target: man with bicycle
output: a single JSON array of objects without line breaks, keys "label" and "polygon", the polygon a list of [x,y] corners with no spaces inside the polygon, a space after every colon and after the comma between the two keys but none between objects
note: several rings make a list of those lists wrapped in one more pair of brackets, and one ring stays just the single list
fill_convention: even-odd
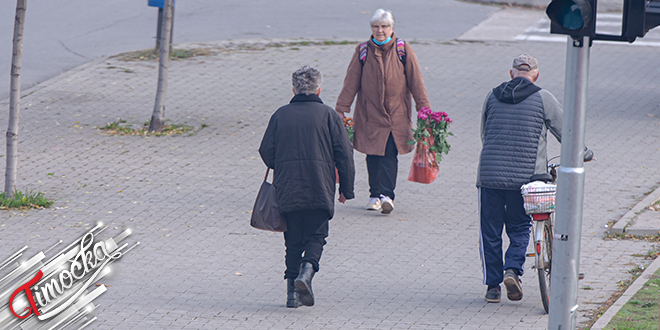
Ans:
[{"label": "man with bicycle", "polygon": [[[521,185],[529,182],[532,175],[547,172],[547,133],[548,129],[561,142],[562,107],[552,94],[534,84],[539,75],[537,59],[530,55],[522,54],[514,59],[510,75],[512,80],[503,83],[489,92],[484,103],[482,111],[481,132],[482,146],[476,183],[479,193],[480,239],[480,252],[484,277],[483,283],[489,285],[485,297],[487,302],[498,303],[501,298],[500,284],[504,283],[509,301],[520,301],[523,295],[519,277],[523,275],[523,269],[530,232],[531,222],[530,216],[526,214],[520,190]],[[502,231],[505,226],[510,244],[502,261]]]}]

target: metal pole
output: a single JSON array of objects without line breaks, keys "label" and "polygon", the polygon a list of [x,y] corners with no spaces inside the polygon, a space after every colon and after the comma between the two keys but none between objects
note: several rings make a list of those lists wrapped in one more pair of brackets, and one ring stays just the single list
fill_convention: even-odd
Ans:
[{"label": "metal pole", "polygon": [[[160,49],[160,44],[162,29],[163,19],[163,15],[164,9],[159,7],[158,14],[157,31],[155,52],[156,51],[157,53]],[[173,34],[174,9],[174,7],[172,7],[172,22],[170,30],[170,34],[169,51],[172,52]]]},{"label": "metal pole", "polygon": [[549,330],[572,330],[576,328],[578,306],[577,301],[581,235],[584,186],[584,175],[583,160],[585,133],[588,72],[590,43],[589,37],[585,37],[580,45],[568,37],[563,118],[561,152],[561,165],[558,169],[558,181],[556,201],[556,219],[552,252],[551,279],[551,294],[549,312]]},{"label": "metal pole", "polygon": [[161,33],[163,21],[163,8],[159,8],[158,11],[157,31],[155,52],[156,51],[157,53],[160,49]]},{"label": "metal pole", "polygon": [[172,6],[172,12],[171,17],[172,15],[171,22],[170,30],[169,49],[170,53],[172,52],[173,48],[172,49],[173,37],[173,28],[175,12],[175,8],[176,7]]}]

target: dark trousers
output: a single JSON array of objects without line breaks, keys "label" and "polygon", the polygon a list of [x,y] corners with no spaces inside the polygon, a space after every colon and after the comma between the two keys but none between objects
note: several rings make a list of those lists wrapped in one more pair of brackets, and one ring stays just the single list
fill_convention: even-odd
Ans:
[{"label": "dark trousers", "polygon": [[390,197],[393,201],[395,196],[394,191],[396,184],[398,165],[398,160],[397,158],[398,152],[391,133],[390,134],[386,144],[385,156],[369,155],[366,156],[366,160],[368,172],[370,191],[370,197],[380,197],[381,194]]},{"label": "dark trousers", "polygon": [[[495,189],[480,187],[479,192],[480,238],[480,251],[485,285],[499,285],[503,280],[504,270],[512,268],[522,275],[530,235],[531,217],[526,215],[520,190],[507,190]],[[502,258],[502,232],[505,225],[510,244],[504,257],[504,264]]]},{"label": "dark trousers", "polygon": [[295,279],[298,275],[301,262],[307,262],[311,263],[315,271],[319,272],[319,263],[328,232],[329,228],[328,224],[330,217],[328,211],[322,210],[304,210],[284,214],[284,217],[287,222],[287,230],[284,235],[286,249],[285,264],[286,265],[285,278]]}]

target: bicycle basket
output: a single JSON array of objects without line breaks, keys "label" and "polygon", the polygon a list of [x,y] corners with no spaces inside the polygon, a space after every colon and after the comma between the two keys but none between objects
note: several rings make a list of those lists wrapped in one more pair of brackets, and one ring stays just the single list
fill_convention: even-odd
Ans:
[{"label": "bicycle basket", "polygon": [[556,184],[548,184],[540,181],[536,181],[522,186],[521,191],[523,197],[526,214],[550,213],[554,212],[555,206]]}]

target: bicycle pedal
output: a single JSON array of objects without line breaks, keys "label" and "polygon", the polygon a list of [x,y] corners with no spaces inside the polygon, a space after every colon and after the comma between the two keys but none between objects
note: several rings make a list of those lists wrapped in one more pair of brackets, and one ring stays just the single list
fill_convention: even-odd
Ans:
[{"label": "bicycle pedal", "polygon": [[534,253],[528,253],[527,252],[526,257],[534,257],[537,255]]},{"label": "bicycle pedal", "polygon": [[585,274],[583,273],[579,273],[578,278],[578,280],[581,280],[585,278]]}]

